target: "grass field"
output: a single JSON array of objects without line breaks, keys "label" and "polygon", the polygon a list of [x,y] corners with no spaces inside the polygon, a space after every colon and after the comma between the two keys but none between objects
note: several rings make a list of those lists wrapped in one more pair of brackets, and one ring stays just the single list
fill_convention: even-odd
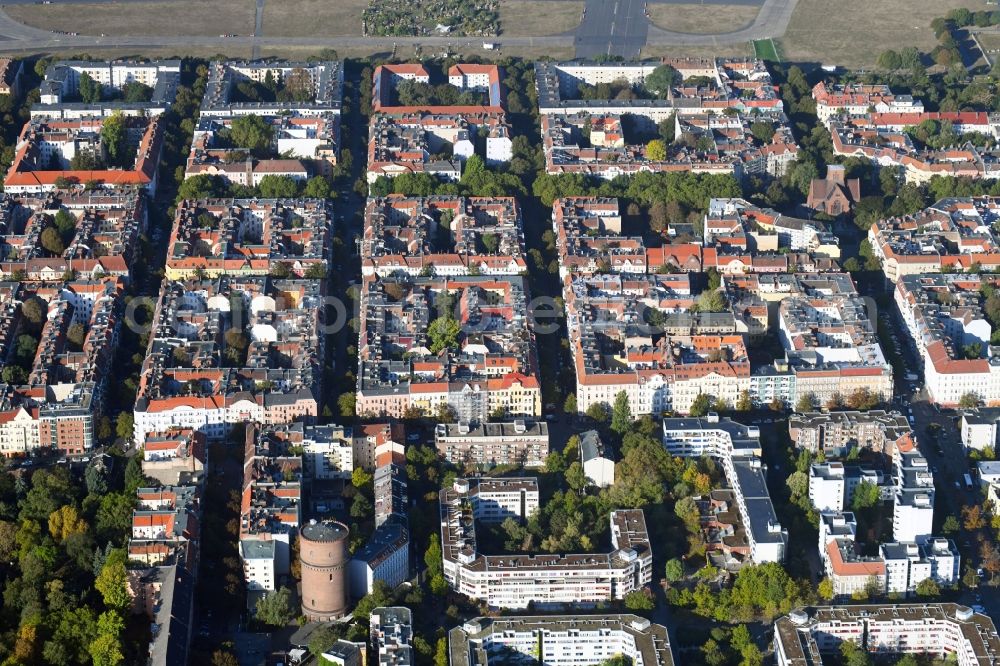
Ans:
[{"label": "grass field", "polygon": [[500,7],[501,30],[503,35],[522,36],[542,36],[562,33],[575,29],[580,23],[585,3],[581,0],[537,1],[529,0],[501,0]]},{"label": "grass field", "polygon": [[262,28],[264,35],[278,37],[290,36],[317,37],[360,36],[362,28],[362,12],[369,5],[368,0],[269,0],[265,3]]},{"label": "grass field", "polygon": [[982,0],[882,0],[876,3],[869,0],[839,0],[834,6],[826,0],[798,0],[787,31],[779,41],[783,60],[834,64],[851,67],[873,66],[879,53],[887,49],[901,49],[911,45],[925,52],[931,50],[937,43],[928,24],[935,18],[944,15],[953,8],[966,7],[973,11],[989,8]]},{"label": "grass field", "polygon": [[686,4],[648,3],[651,23],[662,29],[678,32],[696,34],[716,33],[732,31],[742,28],[753,21],[758,12],[758,7],[743,5],[723,5],[694,3]]},{"label": "grass field", "polygon": [[780,62],[780,58],[774,40],[767,39],[765,40],[755,40],[752,44],[755,57],[768,61],[776,62]]},{"label": "grass field", "polygon": [[38,28],[92,35],[108,34],[135,35],[186,35],[207,36],[225,34],[251,35],[254,28],[255,0],[171,0],[166,1],[120,4],[8,5],[3,10],[14,19]]}]

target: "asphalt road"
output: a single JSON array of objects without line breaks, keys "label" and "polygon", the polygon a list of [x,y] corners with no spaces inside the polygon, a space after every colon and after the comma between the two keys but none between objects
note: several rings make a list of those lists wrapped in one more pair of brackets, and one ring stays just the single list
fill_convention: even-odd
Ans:
[{"label": "asphalt road", "polygon": [[598,55],[619,56],[628,59],[637,58],[647,39],[649,23],[645,15],[645,0],[587,0],[582,21],[576,31],[574,41],[576,58],[593,58]]}]

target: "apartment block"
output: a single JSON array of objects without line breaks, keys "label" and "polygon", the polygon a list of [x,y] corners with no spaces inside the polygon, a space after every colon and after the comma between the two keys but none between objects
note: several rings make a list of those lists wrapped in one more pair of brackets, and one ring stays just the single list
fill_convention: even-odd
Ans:
[{"label": "apartment block", "polygon": [[223,277],[164,282],[156,309],[134,412],[136,442],[143,442],[147,433],[177,427],[198,429],[211,440],[224,438],[235,423],[253,422],[264,425],[276,425],[300,420],[310,424],[318,414],[317,397],[321,391],[323,348],[323,284],[321,280],[280,279],[269,277]]},{"label": "apartment block", "polygon": [[[489,415],[501,412],[513,418],[538,416],[542,410],[532,327],[528,320],[528,297],[526,281],[521,276],[460,276],[447,278],[434,277],[367,279],[361,284],[358,388],[355,406],[359,414],[400,418],[410,408],[430,415],[447,406],[459,422],[486,422]],[[454,320],[460,329],[455,344],[439,349],[428,334],[433,321]]]},{"label": "apartment block", "polygon": [[154,478],[166,485],[192,482],[198,479],[203,472],[207,458],[207,441],[204,434],[189,428],[174,428],[166,431],[150,433],[142,446],[142,469],[145,476]]},{"label": "apartment block", "polygon": [[674,662],[668,633],[665,627],[635,615],[560,615],[474,618],[451,630],[448,636],[449,663],[453,666],[486,666],[499,653],[512,654],[523,660],[537,659],[551,666],[588,666],[622,656],[635,666],[673,666]]},{"label": "apartment block", "polygon": [[543,421],[516,419],[512,422],[490,423],[478,423],[438,424],[435,428],[435,446],[444,459],[456,465],[471,465],[487,468],[499,465],[515,465],[523,467],[542,467],[549,452],[549,439],[548,424]]},{"label": "apartment block", "polygon": [[199,539],[200,502],[201,492],[197,486],[166,486],[158,488],[138,488],[137,493],[137,508],[132,512],[131,530],[128,545],[128,558],[150,566],[158,566],[168,561],[180,551],[186,551]]},{"label": "apartment block", "polygon": [[880,261],[885,275],[894,284],[905,276],[949,271],[964,272],[976,264],[986,270],[996,270],[1000,265],[1000,239],[993,226],[1000,218],[1000,198],[989,196],[945,198],[912,215],[883,219],[873,223],[867,234],[874,254]]},{"label": "apartment block", "polygon": [[[97,281],[104,277],[119,277],[129,282],[138,255],[140,234],[147,229],[147,201],[140,192],[62,192],[55,193],[6,194],[0,202],[0,276],[10,280],[17,275],[34,282],[63,282],[68,275],[81,280]],[[75,226],[72,235],[65,239],[63,252],[56,256],[41,245],[41,234],[56,215],[70,215]]]},{"label": "apartment block", "polygon": [[[106,118],[71,120],[34,118],[25,125],[18,139],[13,160],[4,180],[4,191],[8,193],[35,193],[50,192],[60,189],[80,189],[84,186],[96,184],[104,189],[118,192],[143,189],[155,195],[164,130],[162,116],[127,116],[123,118],[125,129],[125,150],[136,155],[131,164],[124,168],[108,166],[109,155],[100,135]],[[74,168],[73,162],[76,157],[89,156],[90,168]]]},{"label": "apartment block", "polygon": [[844,510],[845,488],[845,474],[843,462],[830,462],[828,463],[815,463],[810,466],[809,475],[809,496],[810,502],[814,508],[821,512],[840,512]]},{"label": "apartment block", "polygon": [[855,117],[864,117],[873,111],[878,114],[887,113],[924,113],[923,103],[909,95],[895,95],[887,84],[856,84],[852,83],[831,85],[822,80],[813,87],[812,96],[816,103],[817,114],[820,121],[825,123],[834,117],[845,115]]},{"label": "apartment block", "polygon": [[747,426],[711,414],[705,419],[686,419],[668,418],[663,420],[663,443],[669,455],[683,457],[711,457],[721,464],[735,496],[737,508],[746,532],[751,560],[755,563],[782,562],[786,555],[788,534],[778,521],[767,488],[764,474],[766,467],[761,460],[760,435],[757,426]]},{"label": "apartment block", "polygon": [[973,449],[981,451],[987,447],[996,450],[998,439],[998,423],[1000,423],[1000,408],[994,407],[981,407],[963,411],[960,422],[961,440],[966,449]]},{"label": "apartment block", "polygon": [[368,542],[360,549],[354,553],[348,566],[351,596],[360,598],[372,592],[375,580],[382,580],[393,590],[408,579],[410,571],[410,549],[409,532],[403,520],[389,520],[376,528]]},{"label": "apartment block", "polygon": [[837,259],[841,256],[838,241],[823,222],[791,217],[768,208],[758,207],[743,199],[735,198],[716,198],[710,200],[708,210],[705,216],[702,242],[705,247],[715,247],[719,254],[737,252],[772,253],[784,248],[796,252],[810,252]]},{"label": "apartment block", "polygon": [[921,363],[926,387],[932,401],[946,406],[956,406],[964,395],[971,394],[987,405],[1000,404],[1000,359],[991,354],[992,328],[984,312],[985,298],[980,290],[999,282],[989,275],[964,274],[904,275],[895,285],[895,302]]},{"label": "apartment block", "polygon": [[413,649],[412,645],[413,635],[411,610],[405,607],[381,607],[373,610],[370,616],[370,629],[372,649],[377,656],[377,662],[379,666],[408,666],[413,664]]},{"label": "apartment block", "polygon": [[846,456],[855,446],[860,450],[869,450],[885,455],[890,455],[896,446],[912,439],[912,431],[906,417],[895,411],[871,410],[863,412],[850,410],[844,411],[797,413],[789,416],[789,434],[796,447],[815,453],[822,451],[826,456]]},{"label": "apartment block", "polygon": [[[200,112],[201,117],[232,117],[242,115],[307,117],[341,113],[342,104],[343,72],[341,63],[334,61],[301,62],[253,61],[213,61],[209,66],[209,74]],[[246,81],[264,83],[268,80],[287,89],[292,87],[290,98],[271,101],[248,101],[239,92],[239,83]]]},{"label": "apartment block", "polygon": [[922,544],[910,543],[886,543],[880,545],[880,554],[886,565],[887,575],[887,593],[893,594],[912,595],[920,583],[930,578],[943,587],[957,584],[960,578],[960,567],[961,559],[957,548],[951,540],[943,538],[933,538]]},{"label": "apartment block", "polygon": [[[832,606],[800,608],[775,622],[774,649],[777,666],[804,666],[808,664],[823,665],[825,656],[839,655],[840,644],[849,640],[873,654],[926,654],[938,658],[954,658],[958,666],[978,666],[1000,660],[1000,643],[993,621],[987,616],[973,612],[970,608],[954,603],[934,604]],[[831,657],[828,663],[835,663],[838,657]]]},{"label": "apartment block", "polygon": [[442,490],[440,496],[442,546],[445,578],[455,591],[484,602],[492,608],[525,608],[531,603],[544,607],[576,605],[591,606],[603,601],[618,599],[652,581],[652,554],[642,510],[612,511],[610,518],[612,553],[546,555],[542,554],[490,555],[479,553],[476,546],[475,519],[498,523],[509,517],[524,518],[537,508],[537,482],[533,479],[457,479],[453,486]]},{"label": "apartment block", "polygon": [[414,63],[392,63],[377,66],[373,74],[373,108],[376,113],[408,113],[426,110],[438,113],[503,113],[505,106],[505,93],[501,81],[501,68],[495,65],[484,65],[461,63],[451,66],[447,72],[449,84],[461,90],[468,90],[486,93],[485,104],[450,106],[425,105],[417,107],[399,105],[396,96],[396,86],[402,81],[430,82],[430,74],[423,65]]},{"label": "apartment block", "polygon": [[451,276],[474,274],[489,275],[520,275],[526,271],[523,225],[520,208],[515,197],[461,197],[453,196],[405,197],[393,196],[386,198],[370,198],[366,204],[364,235],[361,242],[362,274],[384,277],[408,275],[414,277],[422,275]]},{"label": "apartment block", "polygon": [[[32,105],[31,116],[64,119],[101,118],[116,112],[137,116],[145,115],[154,116],[166,112],[174,100],[180,80],[181,60],[144,61],[95,61],[73,60],[55,62],[49,65],[40,86],[40,101]],[[102,100],[97,102],[85,102],[80,99],[80,84],[84,75],[100,87]],[[140,84],[148,89],[145,101],[130,102],[115,98],[130,84]]]},{"label": "apartment block", "polygon": [[406,478],[406,471],[402,461],[398,461],[376,467],[374,475],[374,502],[375,524],[377,528],[393,518],[406,519],[406,510],[409,503]]}]

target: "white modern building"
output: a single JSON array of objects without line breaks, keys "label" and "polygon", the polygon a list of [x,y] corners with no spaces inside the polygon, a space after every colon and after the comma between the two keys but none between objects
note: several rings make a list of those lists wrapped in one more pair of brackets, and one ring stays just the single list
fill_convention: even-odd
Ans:
[{"label": "white modern building", "polygon": [[751,558],[754,563],[781,562],[785,559],[788,534],[778,521],[767,489],[765,475],[766,468],[759,457],[761,453],[759,428],[740,424],[729,419],[721,419],[714,413],[703,419],[663,419],[663,444],[671,455],[683,457],[712,457],[722,464],[727,479],[732,486],[751,551]]},{"label": "white modern building", "polygon": [[306,474],[313,479],[349,479],[354,469],[354,440],[351,429],[333,425],[316,425],[304,427],[301,444],[303,451],[303,461]]},{"label": "white modern building", "polygon": [[276,544],[275,540],[253,539],[241,539],[239,544],[247,590],[268,592],[276,590]]},{"label": "white modern building", "polygon": [[349,565],[350,589],[352,596],[360,598],[372,592],[375,580],[383,580],[392,590],[409,578],[409,531],[402,521],[391,520],[378,527],[363,548],[354,553]]},{"label": "white modern building", "polygon": [[886,565],[886,593],[907,595],[914,593],[918,585],[926,579],[932,579],[941,586],[950,586],[958,582],[960,575],[960,555],[954,543],[946,538],[933,538],[920,545],[913,543],[888,543],[880,545],[880,554]]},{"label": "white modern building", "polygon": [[1000,663],[1000,640],[993,622],[988,616],[976,613],[970,608],[952,603],[931,604],[834,606],[801,608],[775,621],[774,650],[777,666],[822,666],[826,655],[837,655],[829,663],[839,663],[839,651],[842,642],[851,641],[875,654],[926,654],[935,658],[953,657],[957,666],[977,666]]},{"label": "white modern building", "polygon": [[589,481],[600,488],[608,487],[615,482],[615,463],[609,448],[605,446],[596,430],[590,430],[580,434],[580,441],[579,450],[584,473]]},{"label": "white modern building", "polygon": [[923,543],[931,536],[933,527],[934,498],[935,492],[933,475],[926,460],[913,448],[906,452],[897,446],[893,456],[895,482],[893,520],[893,534],[896,541]]},{"label": "white modern building", "polygon": [[485,666],[500,653],[510,654],[518,661],[531,661],[551,666],[587,666],[603,663],[620,656],[633,666],[674,666],[667,628],[635,615],[549,615],[545,616],[483,617],[469,620],[448,632],[449,666]]},{"label": "white modern building", "polygon": [[809,498],[813,507],[819,511],[841,512],[844,508],[845,488],[845,472],[843,463],[834,461],[835,462],[811,464],[809,472]]},{"label": "white modern building", "polygon": [[522,519],[537,510],[537,483],[535,479],[481,478],[476,479],[457,479],[452,486],[440,491],[441,535],[444,576],[454,590],[471,598],[483,601],[491,608],[526,608],[530,603],[542,607],[589,606],[615,599],[622,599],[629,593],[643,588],[652,581],[652,551],[642,510],[618,510],[610,513],[611,542],[613,550],[609,553],[485,555],[477,552],[475,520],[497,523],[509,518]]},{"label": "white modern building", "polygon": [[965,411],[962,415],[961,422],[961,436],[963,445],[968,449],[982,450],[988,447],[995,450],[997,444],[998,430],[998,423],[1000,423],[1000,408],[994,407],[983,407]]}]

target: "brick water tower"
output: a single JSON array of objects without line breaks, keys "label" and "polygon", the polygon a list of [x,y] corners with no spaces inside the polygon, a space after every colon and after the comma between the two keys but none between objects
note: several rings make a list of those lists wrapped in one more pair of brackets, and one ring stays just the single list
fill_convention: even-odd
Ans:
[{"label": "brick water tower", "polygon": [[339,522],[310,520],[300,531],[301,596],[303,613],[309,621],[332,621],[343,617],[347,614],[348,592],[347,568],[349,559],[347,548],[348,527]]}]

